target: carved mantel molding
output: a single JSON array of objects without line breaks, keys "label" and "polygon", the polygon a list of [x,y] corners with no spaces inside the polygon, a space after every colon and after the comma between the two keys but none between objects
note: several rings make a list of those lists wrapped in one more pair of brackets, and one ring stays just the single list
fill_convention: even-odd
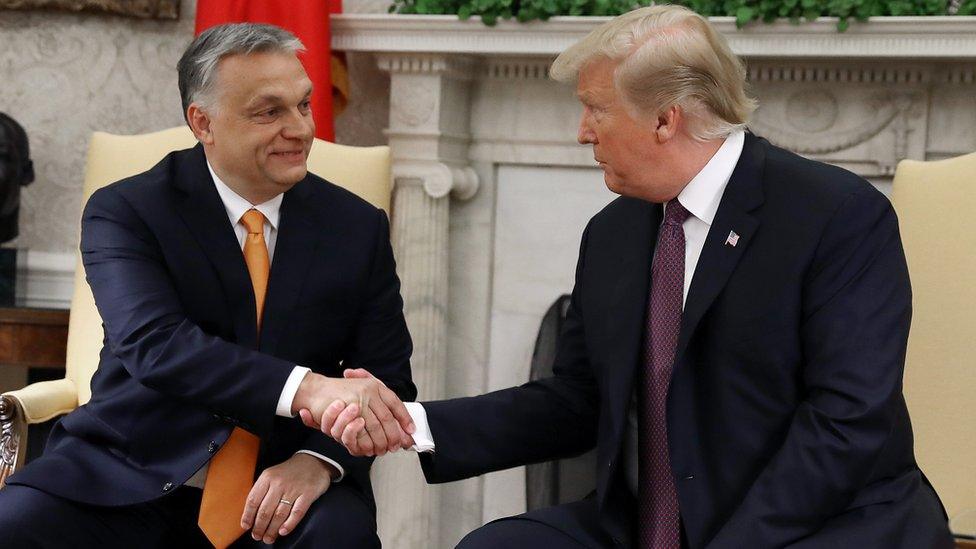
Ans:
[{"label": "carved mantel molding", "polygon": [[406,181],[413,180],[422,181],[423,190],[430,198],[439,199],[446,197],[450,193],[452,197],[462,200],[466,200],[474,196],[478,188],[478,175],[470,166],[466,165],[427,161],[413,161],[405,160],[394,163],[393,172],[394,181],[400,181],[401,186]]},{"label": "carved mantel molding", "polygon": [[390,125],[386,132],[394,159],[393,168],[395,185],[407,181],[421,181],[423,188],[431,198],[439,199],[451,194],[455,199],[470,199],[478,190],[478,177],[468,164],[468,147],[471,137],[467,117],[456,117],[456,112],[463,112],[468,101],[470,82],[479,75],[477,62],[471,57],[440,54],[384,54],[378,56],[378,67],[391,75],[391,96]]},{"label": "carved mantel molding", "polygon": [[[711,17],[711,22],[727,36],[734,51],[739,55],[754,58],[931,59],[976,59],[976,16],[925,16],[921,17],[875,17],[866,23],[853,23],[843,34],[836,30],[837,19],[826,17],[796,25],[785,22],[749,25],[744,29],[737,29],[733,17]],[[514,21],[499,21],[495,27],[487,27],[476,18],[465,21],[449,15],[432,15],[343,14],[332,16],[331,28],[333,48],[345,51],[373,51],[412,53],[436,53],[525,56],[554,56],[609,18],[601,17],[554,17],[546,22],[518,23]]]},{"label": "carved mantel molding", "polygon": [[[837,32],[835,17],[795,25],[785,22],[752,25],[738,30],[732,18],[710,19],[728,39],[733,49],[747,61],[749,78],[763,105],[750,125],[756,132],[802,154],[841,165],[870,178],[889,178],[900,158],[926,158],[926,135],[912,128],[926,124],[935,87],[946,87],[941,93],[963,93],[976,83],[976,17],[883,17],[852,25],[845,33]],[[416,128],[393,127],[394,114],[400,122],[434,106],[428,83],[412,82],[399,86],[392,78],[390,143],[406,138],[415,146],[425,139],[441,147],[467,151],[466,157],[450,154],[441,172],[462,170],[471,161],[578,166],[592,166],[591,156],[576,145],[571,124],[518,128],[533,116],[513,116],[544,108],[563,120],[574,120],[578,114],[572,104],[552,100],[557,86],[547,80],[547,68],[554,56],[608,18],[594,17],[555,17],[546,22],[500,21],[496,27],[487,27],[477,20],[460,21],[456,16],[418,16],[374,14],[333,15],[333,46],[339,50],[377,53],[385,70],[394,75],[428,73],[475,81],[469,105],[457,112],[470,113],[470,127],[457,134],[442,128],[436,137]],[[479,108],[487,104],[507,106],[504,110]],[[932,149],[931,156],[946,156],[947,152]],[[852,111],[851,104],[864,106]]]}]

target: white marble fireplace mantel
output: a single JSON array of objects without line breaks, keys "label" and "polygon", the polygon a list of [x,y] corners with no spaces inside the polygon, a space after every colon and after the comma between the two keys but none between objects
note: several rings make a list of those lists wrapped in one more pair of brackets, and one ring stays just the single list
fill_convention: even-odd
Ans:
[{"label": "white marble fireplace mantel", "polygon": [[[390,78],[389,122],[385,132],[394,156],[393,239],[403,286],[406,315],[415,343],[413,369],[421,400],[477,394],[526,382],[534,343],[542,316],[559,295],[571,290],[579,236],[587,219],[613,198],[604,186],[589,149],[575,143],[579,111],[571,88],[547,80],[551,59],[606,18],[562,17],[527,24],[505,21],[488,28],[476,19],[461,22],[454,16],[347,14],[332,17],[333,48],[373,59]],[[750,91],[761,103],[750,124],[751,130],[795,152],[854,170],[887,192],[898,160],[941,158],[976,151],[976,17],[893,17],[852,24],[846,32],[837,32],[835,18],[803,23],[754,24],[739,30],[731,17],[712,20],[747,63]],[[386,545],[399,548],[453,547],[463,534],[489,520],[525,510],[524,470],[515,469],[440,488],[426,487],[414,456],[380,459],[374,473],[381,536]]]},{"label": "white marble fireplace mantel", "polygon": [[[850,59],[976,59],[976,16],[875,17],[866,23],[854,22],[846,32],[837,32],[837,18],[825,17],[795,25],[785,21],[772,24],[754,23],[737,30],[734,17],[716,17],[709,20],[727,36],[734,51],[739,55],[755,58],[791,57],[814,58],[840,57]],[[554,56],[608,18],[560,16],[549,20],[524,23],[503,20],[493,27],[486,26],[476,17],[463,21],[452,15],[412,15],[348,14],[332,16],[333,48],[344,51],[475,54],[481,55]]]}]

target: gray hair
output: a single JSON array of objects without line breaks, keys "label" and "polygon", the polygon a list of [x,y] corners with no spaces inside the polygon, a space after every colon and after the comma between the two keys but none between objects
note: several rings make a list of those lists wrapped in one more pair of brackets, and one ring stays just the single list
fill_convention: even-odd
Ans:
[{"label": "gray hair", "polygon": [[655,116],[673,106],[680,106],[689,117],[689,131],[695,139],[704,140],[723,137],[744,127],[757,103],[745,93],[746,73],[743,63],[731,50],[725,38],[701,16],[685,7],[672,5],[657,5],[634,10],[615,18],[593,30],[590,34],[566,50],[555,60],[550,69],[550,77],[561,82],[575,82],[584,66],[602,57],[616,63],[613,79],[614,87],[620,91],[625,107],[640,119]]},{"label": "gray hair", "polygon": [[287,31],[274,25],[251,23],[234,23],[214,26],[199,35],[188,47],[177,64],[179,89],[182,103],[184,118],[190,104],[194,102],[211,107],[218,63],[223,58],[231,55],[276,52],[294,54],[305,49],[299,38]]}]

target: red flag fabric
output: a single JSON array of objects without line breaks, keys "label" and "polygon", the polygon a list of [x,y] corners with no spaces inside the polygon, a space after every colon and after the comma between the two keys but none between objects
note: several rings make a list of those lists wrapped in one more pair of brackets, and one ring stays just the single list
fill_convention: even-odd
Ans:
[{"label": "red flag fabric", "polygon": [[341,12],[341,0],[198,0],[196,17],[195,34],[199,34],[210,27],[223,23],[242,22],[269,23],[284,28],[297,36],[305,46],[306,50],[300,57],[313,86],[312,111],[316,126],[316,137],[334,142],[334,116],[332,86],[331,37],[329,27],[329,14]]}]

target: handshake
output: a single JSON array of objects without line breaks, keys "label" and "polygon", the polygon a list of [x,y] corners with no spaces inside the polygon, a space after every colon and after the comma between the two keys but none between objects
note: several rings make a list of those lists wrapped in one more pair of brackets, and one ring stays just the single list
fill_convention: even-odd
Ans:
[{"label": "handshake", "polygon": [[339,442],[354,456],[379,456],[401,449],[407,449],[415,445],[412,436],[416,428],[412,419],[400,398],[382,382],[363,369],[347,369],[344,373],[344,379],[332,378],[311,372],[306,375],[295,395],[291,411],[298,414],[305,425],[318,430]]}]

